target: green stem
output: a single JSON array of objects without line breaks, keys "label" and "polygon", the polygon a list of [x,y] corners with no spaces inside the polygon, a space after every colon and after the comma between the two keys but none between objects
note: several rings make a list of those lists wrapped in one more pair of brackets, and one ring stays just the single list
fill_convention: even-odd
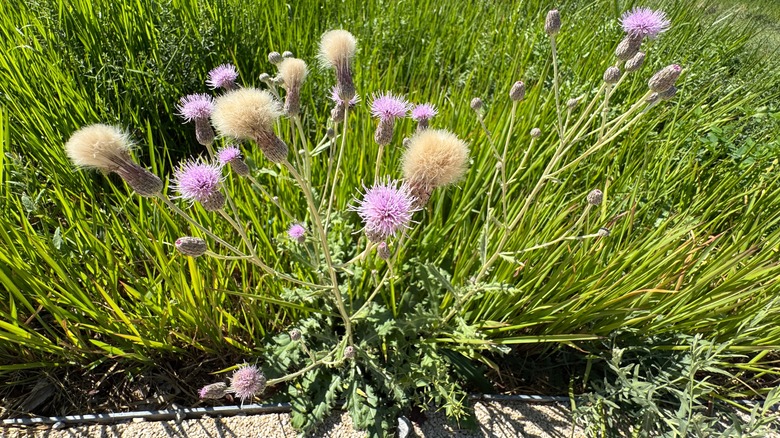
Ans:
[{"label": "green stem", "polygon": [[301,188],[307,201],[311,214],[313,224],[320,239],[325,260],[328,267],[332,287],[337,307],[344,321],[347,337],[351,346],[353,344],[352,326],[340,290],[335,268],[332,260],[326,233],[324,229],[310,189],[303,179],[293,166],[286,159],[282,164],[286,167]]},{"label": "green stem", "polygon": [[328,206],[325,218],[325,227],[328,228],[330,220],[333,202],[334,201],[339,171],[344,151],[346,146],[346,142],[349,111],[349,105],[345,105],[345,110],[342,134],[342,139],[339,151],[335,170],[333,174],[333,179],[328,204]]}]

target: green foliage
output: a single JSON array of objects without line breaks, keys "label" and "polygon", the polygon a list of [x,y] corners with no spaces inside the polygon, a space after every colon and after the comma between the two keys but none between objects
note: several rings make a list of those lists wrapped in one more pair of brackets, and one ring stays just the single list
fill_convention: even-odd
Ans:
[{"label": "green foliage", "polygon": [[574,418],[586,427],[588,436],[618,436],[627,435],[645,437],[721,436],[726,437],[765,437],[769,427],[777,418],[769,412],[780,400],[780,388],[772,389],[762,404],[754,406],[748,419],[741,418],[736,412],[743,407],[734,402],[734,406],[721,402],[721,381],[736,378],[728,369],[729,365],[742,356],[728,353],[728,343],[714,344],[698,336],[676,335],[667,338],[638,336],[633,332],[616,332],[608,342],[608,348],[602,356],[593,359],[596,367],[602,366],[604,376],[591,381],[592,390],[577,399],[574,408]]}]

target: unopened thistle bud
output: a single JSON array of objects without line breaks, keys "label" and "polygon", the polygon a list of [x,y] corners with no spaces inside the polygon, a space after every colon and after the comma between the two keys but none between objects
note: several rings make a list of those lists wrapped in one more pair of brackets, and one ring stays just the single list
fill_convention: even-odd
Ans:
[{"label": "unopened thistle bud", "polygon": [[601,204],[603,200],[603,193],[600,189],[595,189],[588,193],[587,198],[587,202],[591,205],[597,206]]},{"label": "unopened thistle bud", "polygon": [[662,100],[669,100],[673,98],[676,94],[678,90],[675,86],[673,86],[668,89],[662,92],[658,93],[658,97]]},{"label": "unopened thistle bud", "polygon": [[265,83],[270,84],[272,81],[272,77],[267,73],[261,73],[258,78],[260,81]]},{"label": "unopened thistle bud", "polygon": [[328,129],[327,127],[326,134],[327,138],[331,139],[331,140],[335,139],[336,135],[336,134],[335,130],[331,127],[329,127]]},{"label": "unopened thistle bud", "polygon": [[470,105],[471,109],[478,112],[479,111],[483,108],[483,100],[478,97],[476,97],[471,100]]},{"label": "unopened thistle bud", "polygon": [[620,80],[621,72],[619,68],[614,66],[610,66],[605,70],[603,77],[604,82],[610,85],[614,85]]},{"label": "unopened thistle bud", "polygon": [[150,197],[155,196],[161,192],[163,184],[159,177],[138,165],[132,159],[130,153],[132,145],[127,134],[119,128],[102,124],[94,124],[80,129],[74,133],[65,145],[66,153],[75,165],[80,167],[98,169],[105,172],[112,172],[117,174],[135,191],[141,196]]},{"label": "unopened thistle bud", "polygon": [[644,62],[646,54],[642,51],[638,51],[633,57],[626,61],[624,68],[626,72],[633,72],[639,70],[642,66]]},{"label": "unopened thistle bud", "polygon": [[298,341],[302,338],[302,334],[300,330],[296,328],[297,329],[292,329],[289,333],[290,337],[292,341]]},{"label": "unopened thistle bud", "polygon": [[615,54],[619,60],[626,61],[630,59],[635,56],[641,46],[642,40],[641,35],[632,33],[626,35],[623,40],[619,43],[616,49]]},{"label": "unopened thistle bud", "polygon": [[540,129],[538,128],[533,128],[530,132],[531,137],[535,139],[539,138],[540,137],[542,133]]},{"label": "unopened thistle bud", "polygon": [[355,348],[352,346],[346,346],[344,350],[344,358],[347,359],[353,359],[355,356]]},{"label": "unopened thistle bud", "polygon": [[280,105],[269,92],[248,87],[231,91],[221,96],[217,99],[212,117],[212,121],[217,130],[221,135],[244,140],[254,140],[269,160],[277,163],[285,161],[289,150],[287,145],[273,133],[273,124],[281,114]]},{"label": "unopened thistle bud", "polygon": [[682,70],[680,66],[676,64],[672,64],[662,69],[652,76],[648,83],[650,90],[657,93],[660,93],[667,90],[673,86],[678,78]]},{"label": "unopened thistle bud", "polygon": [[227,395],[227,385],[223,382],[219,382],[211,384],[205,386],[199,390],[199,399],[219,399]]},{"label": "unopened thistle bud", "polygon": [[545,22],[545,33],[551,36],[557,35],[559,33],[561,26],[561,20],[559,11],[556,9],[548,12]]},{"label": "unopened thistle bud", "polygon": [[391,257],[390,251],[386,242],[381,242],[377,247],[377,255],[383,260],[387,260]]},{"label": "unopened thistle bud", "polygon": [[402,144],[404,148],[408,148],[410,146],[411,140],[410,138],[406,137],[405,137],[402,142]]},{"label": "unopened thistle bud", "polygon": [[269,62],[276,65],[277,64],[281,63],[283,59],[282,55],[279,52],[273,51],[268,54],[268,58]]},{"label": "unopened thistle bud", "polygon": [[292,58],[294,56],[292,52],[290,51],[285,51],[282,53],[282,57],[285,58]]},{"label": "unopened thistle bud", "polygon": [[202,238],[187,236],[178,238],[175,242],[175,247],[181,254],[192,257],[198,257],[204,254],[208,249],[206,241]]},{"label": "unopened thistle bud", "polygon": [[513,84],[510,90],[509,94],[511,101],[522,101],[525,96],[525,85],[522,81],[518,81]]},{"label": "unopened thistle bud", "polygon": [[573,98],[568,100],[566,104],[567,108],[570,110],[572,110],[576,108],[580,101],[582,97],[576,97],[578,98]]},{"label": "unopened thistle bud", "polygon": [[608,237],[610,234],[610,230],[604,227],[602,227],[597,231],[597,235],[600,237]]}]

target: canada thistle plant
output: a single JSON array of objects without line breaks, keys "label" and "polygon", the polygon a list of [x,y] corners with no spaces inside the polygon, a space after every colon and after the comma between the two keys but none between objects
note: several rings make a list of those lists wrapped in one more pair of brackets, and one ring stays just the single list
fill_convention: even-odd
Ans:
[{"label": "canada thistle plant", "polygon": [[[453,351],[471,358],[505,350],[487,341],[480,325],[470,325],[461,315],[463,302],[488,291],[514,291],[512,284],[498,284],[490,277],[498,263],[516,263],[522,253],[553,247],[561,242],[608,239],[609,223],[596,223],[591,211],[606,207],[611,197],[604,186],[579,195],[581,213],[564,235],[545,243],[518,242],[510,238],[534,208],[537,197],[548,185],[620,137],[654,107],[675,96],[682,68],[674,63],[654,74],[643,70],[643,41],[656,38],[671,27],[662,12],[640,9],[628,13],[619,20],[626,35],[602,70],[597,93],[563,99],[555,38],[567,31],[566,17],[554,9],[539,21],[549,39],[553,69],[552,88],[529,87],[520,79],[507,85],[501,98],[510,104],[508,129],[489,133],[486,115],[493,104],[480,97],[459,104],[486,134],[476,137],[437,127],[435,116],[451,110],[429,103],[411,104],[396,91],[358,90],[352,73],[359,46],[356,38],[346,30],[332,30],[322,35],[318,53],[321,66],[334,71],[334,83],[328,96],[332,102],[327,126],[304,126],[308,65],[288,52],[267,55],[279,73],[260,75],[265,88],[239,82],[238,68],[227,63],[210,70],[205,84],[214,94],[198,90],[180,99],[176,110],[185,122],[195,122],[196,140],[206,151],[177,165],[168,186],[176,195],[168,196],[161,179],[132,160],[130,136],[120,128],[96,123],[74,132],[64,148],[75,165],[120,175],[132,190],[179,215],[192,229],[171,245],[179,256],[209,258],[259,271],[285,285],[284,300],[316,310],[270,341],[262,357],[245,358],[256,364],[236,366],[232,375],[200,389],[199,398],[210,401],[233,395],[244,404],[263,399],[267,389],[285,385],[293,403],[293,425],[309,431],[342,399],[357,425],[377,435],[392,433],[398,414],[412,403],[427,409],[430,403],[441,404],[454,419],[466,416],[465,394],[455,377],[453,361],[431,340],[445,338],[464,340]],[[441,207],[435,201],[459,190],[471,169],[474,150],[490,149],[492,178],[481,182],[487,209],[476,208],[485,229],[469,266],[474,273],[467,282],[453,281],[445,268],[404,249],[414,246],[415,229],[428,226],[426,211]],[[517,112],[530,93],[549,93],[556,105],[556,123],[518,133]],[[279,237],[281,253],[289,254],[290,264],[273,262],[279,258],[253,239],[271,240],[264,229],[250,229],[246,211],[255,208],[274,208],[285,231]],[[610,99],[618,87],[635,76],[649,85],[646,94],[610,118]],[[343,158],[346,143],[358,140],[355,131],[356,119],[373,118],[376,155],[366,146],[363,156]],[[553,151],[539,179],[519,188],[516,181],[541,146]],[[371,162],[362,187],[352,187],[349,199],[337,199],[346,173],[358,162]],[[279,200],[282,195],[259,181],[260,174],[294,182],[300,198]],[[242,184],[250,185],[269,201],[265,206],[246,206],[229,186]],[[213,216],[209,223],[221,222],[223,228],[211,228],[195,217]],[[358,93],[372,98],[362,106]],[[218,232],[226,226],[236,232],[226,235]],[[314,171],[325,173],[324,178],[313,178]],[[284,207],[298,201],[299,210]],[[298,218],[289,211],[307,212]],[[408,117],[416,123],[397,123]],[[307,132],[316,132],[317,138],[307,138]],[[444,296],[430,292],[445,289]]]}]

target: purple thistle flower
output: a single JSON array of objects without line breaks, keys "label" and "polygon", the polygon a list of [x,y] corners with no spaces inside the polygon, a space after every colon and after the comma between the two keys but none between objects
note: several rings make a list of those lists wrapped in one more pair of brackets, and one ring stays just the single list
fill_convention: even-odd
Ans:
[{"label": "purple thistle flower", "polygon": [[181,164],[178,169],[174,172],[174,188],[179,194],[181,198],[201,203],[209,210],[214,210],[220,208],[224,202],[224,197],[219,190],[220,183],[222,179],[220,165],[210,164],[197,160],[190,160]]},{"label": "purple thistle flower", "polygon": [[221,149],[217,152],[217,159],[221,165],[225,165],[229,163],[234,160],[237,160],[241,158],[241,152],[239,148],[233,145],[229,145]]},{"label": "purple thistle flower", "polygon": [[373,187],[365,189],[365,193],[362,200],[358,201],[358,205],[349,208],[357,212],[365,224],[364,230],[371,241],[380,242],[409,227],[413,213],[419,209],[414,206],[415,198],[411,193],[410,189],[404,182],[399,186],[397,181],[377,182]]},{"label": "purple thistle flower", "polygon": [[425,103],[416,106],[411,112],[411,118],[416,121],[427,121],[437,115],[438,113],[434,105],[429,103]]},{"label": "purple thistle flower", "polygon": [[[343,99],[340,97],[338,87],[335,86],[331,88],[331,94],[330,98],[337,104],[345,105]],[[350,107],[354,107],[360,100],[359,95],[355,94],[348,102]]]},{"label": "purple thistle flower", "polygon": [[263,392],[266,385],[266,378],[260,370],[256,366],[250,365],[245,365],[234,372],[231,378],[230,390],[241,399],[242,405],[247,399],[251,400],[255,395]]},{"label": "purple thistle flower", "polygon": [[208,119],[211,115],[214,109],[214,98],[206,94],[191,94],[181,98],[176,107],[180,116],[187,122],[199,119]]},{"label": "purple thistle flower", "polygon": [[292,239],[298,241],[296,242],[303,243],[305,240],[305,236],[306,230],[302,224],[298,223],[291,225],[287,232],[288,236]]},{"label": "purple thistle flower", "polygon": [[222,64],[208,72],[209,79],[205,82],[213,89],[222,88],[228,90],[235,88],[235,81],[238,77],[238,73],[235,66],[231,64]]},{"label": "purple thistle flower", "polygon": [[635,8],[630,11],[624,13],[620,19],[621,26],[627,34],[655,39],[661,33],[667,31],[671,24],[663,11],[655,11],[648,8]]},{"label": "purple thistle flower", "polygon": [[388,92],[374,97],[371,106],[371,112],[373,116],[381,119],[382,120],[392,120],[392,119],[405,117],[410,108],[410,104],[403,98]]}]

